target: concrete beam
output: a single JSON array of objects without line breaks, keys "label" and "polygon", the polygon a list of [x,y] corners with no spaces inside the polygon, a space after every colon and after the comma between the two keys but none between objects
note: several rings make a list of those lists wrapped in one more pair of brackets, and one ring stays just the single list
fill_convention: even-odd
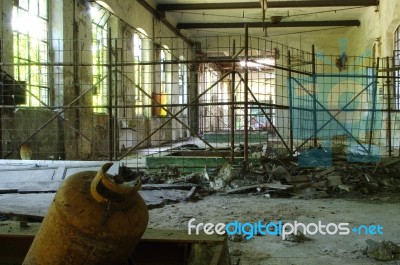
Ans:
[{"label": "concrete beam", "polygon": [[261,6],[260,2],[243,2],[241,3],[205,3],[183,4],[161,4],[157,5],[157,10],[160,11],[167,11],[188,10],[196,10],[229,9],[244,9],[261,8]]},{"label": "concrete beam", "polygon": [[[320,7],[329,7],[352,6],[375,6],[379,5],[379,0],[309,0],[305,1],[267,1],[266,8],[289,8]],[[259,0],[258,2],[245,2],[237,3],[239,2],[227,3],[204,3],[182,4],[161,4],[157,5],[157,11],[168,11],[191,10],[207,10],[230,9],[248,9],[261,8],[262,6]]]},{"label": "concrete beam", "polygon": [[306,1],[267,1],[266,7],[269,8],[300,8],[321,7],[330,7],[353,6],[375,6],[379,5],[379,0],[308,0]]},{"label": "concrete beam", "polygon": [[336,27],[341,26],[345,27],[356,26],[360,26],[360,20],[336,20],[334,21],[308,21],[286,22],[273,23],[271,22],[252,22],[244,23],[246,22],[228,23],[178,23],[177,26],[178,29],[196,29],[205,28],[209,29],[214,28],[244,28],[246,24],[251,28],[275,28],[280,27],[278,28],[299,27]]}]

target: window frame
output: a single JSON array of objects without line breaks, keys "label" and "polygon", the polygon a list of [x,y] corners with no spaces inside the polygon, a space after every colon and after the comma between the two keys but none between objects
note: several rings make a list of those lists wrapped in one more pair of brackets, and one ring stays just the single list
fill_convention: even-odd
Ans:
[{"label": "window frame", "polygon": [[[48,106],[50,103],[50,80],[49,76],[50,68],[46,64],[50,59],[49,52],[50,46],[49,42],[50,38],[50,14],[49,12],[50,0],[23,0],[13,2],[12,21],[13,47],[14,77],[17,80],[26,82],[26,103],[20,106],[33,107]],[[20,44],[25,41],[25,45]],[[39,33],[42,29],[42,34]],[[21,49],[23,46],[25,50]]]},{"label": "window frame", "polygon": [[99,7],[92,10],[92,60],[93,64],[92,69],[92,83],[96,90],[93,93],[92,100],[93,112],[97,114],[104,114],[108,112],[106,106],[108,102],[108,85],[110,77],[108,75],[108,71],[107,67],[101,64],[107,64],[109,60],[108,55],[108,36],[109,32],[108,25],[109,18],[111,17],[111,12],[104,8]]},{"label": "window frame", "polygon": [[144,101],[143,100],[143,94],[141,90],[137,87],[143,89],[143,66],[140,64],[143,60],[143,38],[142,38],[140,33],[136,32],[133,35],[133,50],[134,70],[133,68],[134,75],[133,82],[134,80],[135,90],[135,101],[140,102]]}]

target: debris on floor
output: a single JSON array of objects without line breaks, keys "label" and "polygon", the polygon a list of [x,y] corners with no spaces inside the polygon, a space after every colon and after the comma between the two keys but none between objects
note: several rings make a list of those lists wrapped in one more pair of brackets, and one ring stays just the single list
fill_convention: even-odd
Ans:
[{"label": "debris on floor", "polygon": [[[400,158],[382,158],[378,163],[348,163],[346,156],[342,155],[334,155],[330,167],[302,167],[298,156],[278,156],[278,152],[274,152],[275,155],[261,156],[257,158],[253,158],[246,164],[238,160],[234,163],[227,162],[220,164],[200,166],[193,170],[172,165],[161,165],[157,168],[147,168],[129,169],[132,176],[142,178],[142,192],[148,201],[149,208],[162,207],[167,204],[182,202],[197,201],[208,195],[215,193],[226,195],[244,193],[254,196],[259,196],[264,199],[277,198],[289,198],[312,199],[335,197],[358,198],[369,198],[383,201],[387,200],[393,200],[393,194],[399,194],[400,188]],[[0,187],[0,192],[3,196],[19,194],[29,196],[39,193],[54,193],[62,181],[44,181],[31,183],[3,183]],[[261,153],[265,146],[251,147],[254,152]],[[211,152],[195,147],[195,153],[201,155],[201,151]],[[187,152],[191,151],[191,146],[185,147]],[[220,151],[227,153],[226,149]]]},{"label": "debris on floor", "polygon": [[400,245],[392,242],[390,241],[383,241],[379,242],[370,239],[366,240],[367,245],[366,254],[369,257],[379,261],[390,261],[400,259]]},{"label": "debris on floor", "polygon": [[286,236],[285,240],[288,241],[300,243],[302,243],[306,241],[311,241],[314,239],[309,238],[299,231],[295,234],[293,233]]},{"label": "debris on floor", "polygon": [[283,197],[291,197],[307,199],[335,197],[346,197],[354,195],[360,195],[370,196],[380,192],[395,192],[400,191],[400,159],[394,158],[383,159],[377,163],[347,163],[345,157],[339,155],[332,157],[332,163],[327,167],[302,167],[298,157],[269,157],[261,156],[255,164],[253,159],[247,166],[240,162],[235,164],[228,162],[214,168],[205,167],[202,172],[182,173],[179,168],[168,165],[155,172],[147,172],[143,176],[144,183],[157,184],[163,183],[174,184],[191,184],[196,187],[196,196],[205,195],[216,192],[222,192],[227,194],[242,193],[251,193],[257,195],[262,195],[266,198]]}]

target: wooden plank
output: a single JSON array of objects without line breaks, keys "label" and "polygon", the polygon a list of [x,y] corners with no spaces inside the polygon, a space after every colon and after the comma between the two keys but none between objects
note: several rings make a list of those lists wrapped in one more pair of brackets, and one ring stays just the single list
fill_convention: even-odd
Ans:
[{"label": "wooden plank", "polygon": [[218,265],[220,261],[221,260],[223,255],[224,245],[217,245],[214,250],[214,254],[210,263],[210,265]]},{"label": "wooden plank", "polygon": [[191,201],[195,195],[197,190],[197,187],[195,186],[193,186],[187,195],[185,199],[185,201]]},{"label": "wooden plank", "polygon": [[37,181],[35,182],[18,182],[4,183],[0,183],[0,189],[9,190],[14,190],[13,194],[14,193],[30,193],[51,192],[56,192],[61,184],[63,182],[61,181]]},{"label": "wooden plank", "polygon": [[[30,217],[34,216],[38,218],[40,217],[44,217],[55,195],[54,193],[44,192],[41,193],[37,192],[26,192],[26,194],[4,194],[0,196],[0,212],[9,213],[16,215],[25,215]],[[143,190],[139,191],[146,204],[149,209],[160,208],[167,204],[176,203],[184,201],[187,195],[187,190],[169,189],[167,190],[157,189],[155,190]]]},{"label": "wooden plank", "polygon": [[0,183],[16,183],[20,182],[43,181],[48,181],[52,180],[53,177],[57,168],[31,168],[33,169],[15,170],[1,171],[0,174]]},{"label": "wooden plank", "polygon": [[193,186],[195,186],[195,184],[144,184],[143,186],[142,184],[141,190],[148,190],[167,189],[173,189],[184,190],[188,190],[192,189]]},{"label": "wooden plank", "polygon": [[288,183],[293,183],[304,182],[308,182],[310,181],[308,176],[306,175],[301,175],[293,176],[289,175],[291,176],[286,176],[285,178]]},{"label": "wooden plank", "polygon": [[67,170],[67,167],[65,166],[59,166],[56,171],[54,176],[52,180],[62,180],[66,177],[65,176]]},{"label": "wooden plank", "polygon": [[[161,169],[167,167],[177,167],[182,172],[192,173],[193,172],[203,172],[205,167],[210,168],[216,168],[223,165],[227,162],[229,162],[229,158],[217,157],[209,157],[175,156],[163,156],[159,157],[146,157],[146,164],[148,168],[153,169]],[[249,162],[256,166],[261,164],[259,159],[249,158]],[[239,163],[244,159],[240,157],[235,157],[235,163]]]},{"label": "wooden plank", "polygon": [[387,167],[397,163],[400,162],[400,159],[396,158],[388,158],[384,159],[381,163],[384,167]]},{"label": "wooden plank", "polygon": [[[83,171],[98,171],[107,161],[58,161],[29,160],[6,160],[6,162],[0,160],[0,183],[8,182],[35,181],[57,180],[61,180],[75,173]],[[113,166],[108,171],[108,173],[113,175],[118,174],[118,169],[121,162],[113,161]]]},{"label": "wooden plank", "polygon": [[[192,244],[207,244],[211,247],[215,245],[213,256],[209,264],[216,265],[227,265],[231,263],[226,259],[227,251],[227,242],[225,236],[199,234],[201,235],[188,235],[186,230],[175,230],[153,229],[148,228],[144,233],[135,251],[140,251],[132,254],[132,260],[141,264],[151,264],[168,265],[172,264],[181,265],[186,264],[187,252]],[[10,221],[1,222],[0,231],[0,263],[21,264],[39,228],[40,223],[29,223],[27,228],[21,229],[19,222]],[[149,255],[149,253],[157,253],[157,257]]]},{"label": "wooden plank", "polygon": [[[186,229],[182,230],[170,229],[159,229],[147,228],[141,240],[145,241],[162,242],[168,242],[191,243],[226,243],[226,237],[224,236],[214,234],[212,235],[207,235],[204,233],[199,233],[199,235],[191,234],[193,235],[188,235],[188,231]],[[26,235],[35,236],[40,226],[40,223],[28,223],[29,227],[25,229],[21,229],[19,221],[7,221],[3,222],[0,222],[2,224],[0,227],[0,237],[10,235],[14,235],[19,236]]]},{"label": "wooden plank", "polygon": [[16,193],[18,192],[18,189],[12,188],[0,188],[0,194],[3,194]]},{"label": "wooden plank", "polygon": [[[9,190],[16,190],[15,193],[23,193],[23,192],[27,193],[32,192],[30,193],[39,192],[56,192],[60,185],[61,185],[62,181],[38,181],[34,182],[26,182],[4,183],[0,183],[0,190],[2,189],[6,191]],[[197,185],[193,184],[143,184],[140,190],[174,190],[172,189],[179,190],[190,190]]]},{"label": "wooden plank", "polygon": [[335,171],[335,168],[333,167],[331,168],[329,168],[323,171],[316,174],[315,177],[318,178],[319,178],[326,175],[331,173]]},{"label": "wooden plank", "polygon": [[18,167],[38,167],[46,166],[57,167],[62,165],[67,166],[91,165],[96,165],[100,166],[107,162],[105,161],[80,161],[52,160],[12,160],[6,159],[8,160],[0,160],[0,168],[7,167],[13,168]]},{"label": "wooden plank", "polygon": [[226,236],[213,234],[214,235],[208,235],[202,232],[197,235],[192,233],[193,234],[189,235],[186,229],[182,230],[166,229],[154,229],[148,228],[143,235],[142,240],[147,241],[171,242],[190,243],[222,243],[226,242]]},{"label": "wooden plank", "polygon": [[227,190],[226,193],[229,194],[244,192],[250,190],[258,188],[258,187],[263,188],[268,188],[278,190],[287,190],[293,187],[293,185],[286,185],[275,183],[265,183],[263,184],[258,184],[246,186],[234,189]]}]

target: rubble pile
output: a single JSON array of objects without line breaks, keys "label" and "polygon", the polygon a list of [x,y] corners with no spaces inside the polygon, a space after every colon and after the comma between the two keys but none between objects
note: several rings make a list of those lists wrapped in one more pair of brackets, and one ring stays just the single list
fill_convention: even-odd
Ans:
[{"label": "rubble pile", "polygon": [[224,192],[228,194],[239,193],[248,193],[261,194],[267,197],[292,197],[308,199],[357,195],[369,195],[381,192],[400,192],[400,159],[384,159],[377,163],[349,163],[339,160],[333,162],[331,167],[325,168],[312,167],[308,168],[300,167],[296,159],[291,157],[276,159],[260,159],[260,163],[256,167],[252,164],[246,165],[241,164],[237,165],[228,162],[217,168],[209,168],[205,167],[203,171],[186,174],[181,173],[178,168],[168,166],[156,172],[141,173],[144,183],[159,184],[163,183],[172,184],[192,184],[209,192]]},{"label": "rubble pile", "polygon": [[379,261],[389,261],[396,260],[400,259],[400,245],[390,241],[383,241],[379,242],[370,239],[366,240],[367,245],[366,254],[369,257]]}]

